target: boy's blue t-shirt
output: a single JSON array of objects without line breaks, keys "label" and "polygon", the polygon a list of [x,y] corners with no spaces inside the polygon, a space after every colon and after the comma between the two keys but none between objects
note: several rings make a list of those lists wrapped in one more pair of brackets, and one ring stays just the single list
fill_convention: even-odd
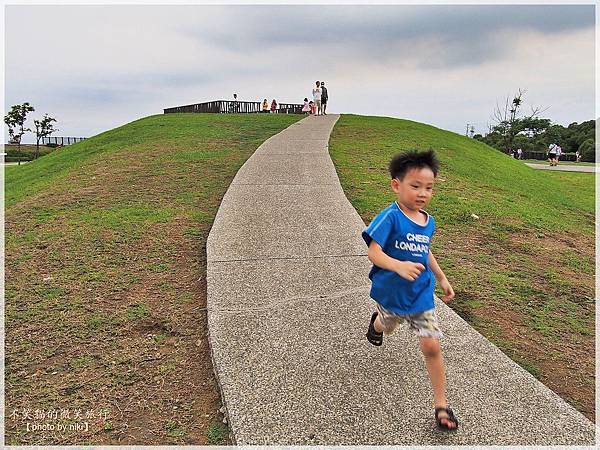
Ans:
[{"label": "boy's blue t-shirt", "polygon": [[379,244],[387,255],[398,260],[422,263],[426,268],[415,281],[406,280],[396,273],[374,265],[368,275],[372,282],[370,296],[385,309],[396,314],[414,314],[434,308],[434,299],[435,277],[429,266],[429,248],[432,236],[435,230],[435,219],[426,213],[428,217],[426,225],[421,225],[408,218],[395,201],[375,217],[367,228],[361,234],[368,247],[373,239]]}]

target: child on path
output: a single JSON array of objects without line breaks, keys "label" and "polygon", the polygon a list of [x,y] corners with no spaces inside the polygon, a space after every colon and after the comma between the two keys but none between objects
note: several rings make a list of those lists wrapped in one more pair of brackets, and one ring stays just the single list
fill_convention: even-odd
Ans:
[{"label": "child on path", "polygon": [[313,115],[316,113],[316,106],[314,102],[314,101],[311,100],[309,103],[310,109],[310,114]]},{"label": "child on path", "polygon": [[430,242],[435,229],[435,220],[423,209],[430,201],[439,163],[432,149],[424,152],[410,151],[395,156],[390,163],[391,187],[396,195],[397,200],[378,214],[361,234],[368,247],[368,258],[374,264],[369,274],[372,284],[370,295],[376,303],[377,310],[372,315],[367,334],[369,342],[377,346],[382,345],[384,332],[389,335],[404,320],[418,336],[433,389],[435,417],[439,430],[452,431],[458,429],[458,421],[445,398],[445,371],[439,340],[443,335],[439,327],[434,308],[434,275],[444,293],[442,300],[447,302],[454,298],[454,291],[430,249]]},{"label": "child on path", "polygon": [[311,112],[311,106],[309,103],[308,98],[304,98],[304,102],[302,110],[303,113],[307,113]]}]

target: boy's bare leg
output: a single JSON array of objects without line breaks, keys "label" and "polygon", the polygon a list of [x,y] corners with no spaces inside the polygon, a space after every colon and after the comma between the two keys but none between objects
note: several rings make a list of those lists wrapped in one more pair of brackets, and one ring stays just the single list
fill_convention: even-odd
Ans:
[{"label": "boy's bare leg", "polygon": [[[426,365],[430,378],[434,394],[434,407],[447,407],[447,402],[445,392],[445,372],[441,347],[437,338],[420,336],[420,344],[421,350],[424,356]],[[449,415],[444,411],[440,411],[438,416],[445,425],[450,428],[455,428],[456,424],[452,421],[444,419]],[[381,333],[386,330],[381,321],[381,316],[378,314],[373,324],[374,328],[377,333]]]},{"label": "boy's bare leg", "polygon": [[[429,374],[433,390],[435,407],[447,407],[447,402],[445,392],[445,372],[442,354],[438,338],[420,336],[420,347],[425,359],[426,366]],[[446,412],[442,411],[439,414],[440,420],[450,428],[454,428],[456,423],[443,419],[448,416]]]}]

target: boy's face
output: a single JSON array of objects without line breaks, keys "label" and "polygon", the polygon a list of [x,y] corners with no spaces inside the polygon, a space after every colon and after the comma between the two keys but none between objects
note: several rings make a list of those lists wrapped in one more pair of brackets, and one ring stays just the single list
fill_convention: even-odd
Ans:
[{"label": "boy's face", "polygon": [[391,186],[395,193],[399,203],[411,210],[417,211],[425,207],[429,202],[432,196],[435,177],[432,170],[426,166],[422,168],[415,168],[411,169],[407,172],[402,180],[395,178],[391,180]]}]

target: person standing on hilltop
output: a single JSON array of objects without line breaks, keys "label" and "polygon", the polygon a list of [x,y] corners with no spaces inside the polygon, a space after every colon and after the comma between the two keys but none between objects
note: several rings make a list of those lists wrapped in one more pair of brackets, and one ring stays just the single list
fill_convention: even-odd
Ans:
[{"label": "person standing on hilltop", "polygon": [[316,109],[316,115],[320,115],[322,111],[321,110],[322,108],[321,104],[322,90],[320,86],[320,81],[316,81],[316,88],[313,88],[312,92],[313,94],[313,98]]},{"label": "person standing on hilltop", "polygon": [[322,94],[321,96],[322,112],[323,115],[326,115],[326,108],[328,100],[328,92],[324,81],[322,81],[321,84]]}]

